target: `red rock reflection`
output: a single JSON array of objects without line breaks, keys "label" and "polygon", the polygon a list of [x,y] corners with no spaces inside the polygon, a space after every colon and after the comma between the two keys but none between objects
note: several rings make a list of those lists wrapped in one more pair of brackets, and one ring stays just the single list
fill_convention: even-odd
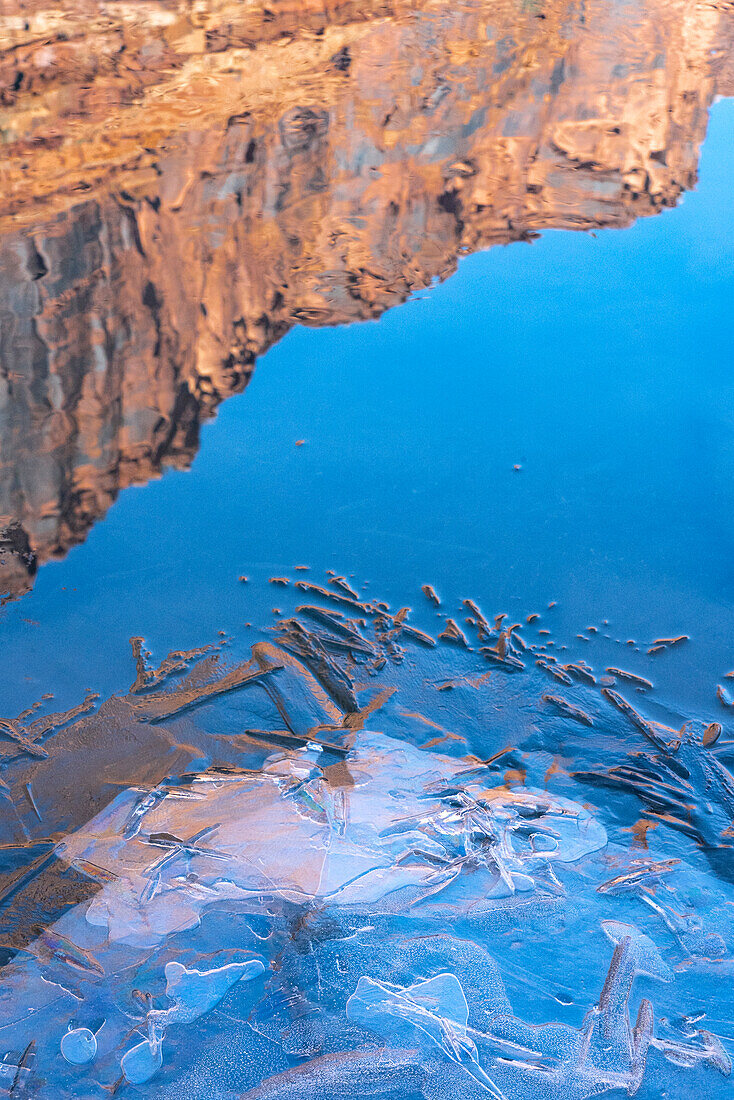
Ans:
[{"label": "red rock reflection", "polygon": [[193,8],[173,0],[107,7],[75,0],[50,8],[39,2],[6,2],[0,41],[0,92],[4,146],[0,208],[0,531],[0,592],[17,597],[30,587],[37,564],[81,541],[123,488],[155,477],[166,465],[188,465],[197,449],[199,426],[226,396],[245,388],[257,357],[295,324],[328,325],[377,316],[423,286],[452,274],[460,254],[527,237],[547,227],[579,229],[624,225],[670,206],[693,185],[710,102],[732,85],[732,21],[717,4],[681,0],[640,10],[607,2],[567,3],[378,3],[280,3],[256,10],[212,0]]}]

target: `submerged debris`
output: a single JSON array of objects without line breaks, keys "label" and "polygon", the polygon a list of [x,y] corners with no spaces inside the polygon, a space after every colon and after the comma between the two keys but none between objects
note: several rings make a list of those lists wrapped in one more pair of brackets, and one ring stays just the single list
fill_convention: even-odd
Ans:
[{"label": "submerged debris", "polygon": [[447,618],[443,630],[438,636],[442,640],[454,643],[462,646],[468,649],[468,642],[466,637],[457,624],[452,618]]},{"label": "submerged debris", "polygon": [[19,748],[19,753],[24,753],[29,756],[44,759],[50,756],[41,740],[94,708],[99,697],[98,693],[88,692],[83,702],[65,711],[39,717],[27,723],[23,719],[35,711],[35,707],[14,720],[0,719],[0,732],[12,740]]},{"label": "submerged debris", "polygon": [[613,676],[627,680],[641,688],[651,690],[654,684],[646,678],[622,669],[614,667],[608,667],[606,671]]},{"label": "submerged debris", "polygon": [[149,653],[143,648],[145,640],[141,637],[131,637],[130,642],[136,666],[136,678],[130,689],[131,694],[154,687],[175,673],[186,669],[195,661],[218,648],[212,645],[194,648],[187,651],[171,651],[157,668],[151,668],[148,664]]},{"label": "submerged debris", "polygon": [[650,655],[658,653],[683,643],[690,640],[688,635],[681,635],[672,637],[655,639],[646,652]]},{"label": "submerged debris", "polygon": [[556,707],[562,713],[587,726],[593,726],[593,718],[581,709],[575,706],[557,695],[544,694],[541,700]]}]

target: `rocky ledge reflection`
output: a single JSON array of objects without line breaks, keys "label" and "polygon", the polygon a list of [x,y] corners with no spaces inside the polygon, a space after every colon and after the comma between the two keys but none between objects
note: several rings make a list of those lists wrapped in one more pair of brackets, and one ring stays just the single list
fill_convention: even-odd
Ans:
[{"label": "rocky ledge reflection", "polygon": [[427,2],[272,4],[264,8],[210,0],[195,7],[165,0],[134,6],[10,1],[0,31],[0,99],[4,152],[0,175],[0,594],[11,599],[30,589],[38,563],[68,551],[105,512],[122,488],[151,479],[167,465],[187,466],[197,449],[199,426],[226,396],[245,388],[257,358],[294,324],[329,325],[373,317],[454,270],[459,254],[530,237],[544,228],[618,227],[672,205],[694,183],[711,100],[732,87],[732,22],[723,5],[685,0],[669,3],[476,2],[448,8]]}]

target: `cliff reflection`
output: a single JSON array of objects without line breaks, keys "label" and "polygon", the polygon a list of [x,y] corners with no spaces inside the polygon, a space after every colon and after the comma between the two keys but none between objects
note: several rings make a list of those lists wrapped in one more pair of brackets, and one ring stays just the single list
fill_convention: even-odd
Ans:
[{"label": "cliff reflection", "polygon": [[420,1],[275,3],[265,8],[214,0],[192,7],[177,0],[105,7],[74,0],[48,8],[42,0],[8,3],[0,41],[0,116],[4,145],[0,181],[0,593],[11,599],[30,589],[37,565],[81,542],[124,487],[149,480],[167,466],[189,464],[198,446],[199,427],[225,397],[245,388],[257,358],[295,324],[330,325],[374,317],[454,270],[459,254],[530,237],[541,229],[622,226],[674,204],[693,185],[710,102],[731,87],[732,21],[718,5],[687,0],[641,5],[610,0],[481,2],[452,6]]}]

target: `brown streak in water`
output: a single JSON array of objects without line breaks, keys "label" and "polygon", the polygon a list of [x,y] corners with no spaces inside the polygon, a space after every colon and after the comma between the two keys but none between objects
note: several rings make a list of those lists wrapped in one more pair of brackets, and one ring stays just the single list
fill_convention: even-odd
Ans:
[{"label": "brown streak in water", "polygon": [[298,620],[287,620],[282,623],[287,632],[278,636],[276,641],[294,656],[301,660],[316,677],[333,701],[343,713],[355,712],[359,709],[352,679],[347,670],[336,661],[328,650],[331,648],[329,640],[317,634],[312,634],[302,629]]},{"label": "brown streak in water", "polygon": [[694,826],[688,821],[684,819],[663,811],[658,811],[648,810],[649,816],[659,821],[667,824],[692,838],[697,839],[698,834]]},{"label": "brown streak in water", "polygon": [[721,724],[717,722],[712,722],[705,729],[702,736],[702,745],[707,748],[716,743],[723,732]]},{"label": "brown streak in water", "polygon": [[536,659],[535,664],[542,669],[547,672],[557,680],[565,685],[569,686],[573,683],[571,677],[560,669],[555,667],[546,660],[540,659]]},{"label": "brown streak in water", "polygon": [[282,668],[288,668],[296,673],[312,696],[325,713],[337,726],[341,725],[344,717],[343,712],[337,708],[332,699],[313,674],[308,670],[304,664],[287,651],[268,642],[259,642],[252,646],[253,660],[259,665],[263,675],[278,671]]},{"label": "brown streak in water", "polygon": [[412,718],[444,734],[446,733],[444,727],[423,715],[419,712],[409,711],[403,708],[400,708],[400,713],[406,717]]},{"label": "brown streak in water", "polygon": [[446,731],[441,736],[437,736],[425,742],[421,743],[419,747],[423,750],[428,750],[451,741],[458,741],[466,744],[466,739],[462,736]]},{"label": "brown streak in water", "polygon": [[439,597],[434,588],[429,584],[423,584],[421,590],[427,600],[437,607],[441,606],[441,602]]},{"label": "brown streak in water", "polygon": [[593,719],[584,711],[561,697],[556,695],[544,694],[541,700],[554,706],[564,714],[589,727],[593,726]]},{"label": "brown streak in water", "polygon": [[558,666],[562,669],[582,681],[591,685],[596,685],[596,679],[590,668],[585,662],[578,661],[576,662],[571,662]]},{"label": "brown streak in water", "polygon": [[344,728],[356,731],[363,729],[365,721],[374,713],[382,708],[389,699],[399,690],[396,686],[385,688],[379,692],[364,706],[355,714],[346,715],[344,722]]},{"label": "brown streak in water", "polygon": [[284,742],[289,748],[295,745],[302,748],[310,743],[317,744],[324,750],[343,755],[349,751],[349,746],[328,741],[318,736],[310,734],[301,736],[288,730],[264,730],[249,728],[237,736],[237,740],[249,740],[257,743],[268,742],[276,746],[282,746]]},{"label": "brown streak in water", "polygon": [[493,674],[491,670],[489,670],[475,677],[461,676],[443,681],[433,684],[437,691],[443,691],[450,690],[458,686],[465,685],[478,690],[481,685],[491,678]]},{"label": "brown streak in water", "polygon": [[469,648],[467,639],[453,618],[447,618],[445,624],[444,629],[438,636],[441,640],[459,645],[465,648]]},{"label": "brown streak in water", "polygon": [[504,657],[500,655],[495,647],[487,646],[481,648],[481,652],[487,659],[500,666],[508,669],[519,670],[523,670],[525,666],[524,662],[510,653],[506,653]]},{"label": "brown streak in water", "polygon": [[[345,619],[342,613],[335,609],[326,609],[311,605],[299,605],[296,609],[297,613],[307,615],[321,625],[325,625],[333,631],[342,636],[346,648],[369,654],[376,654],[375,646],[361,635],[354,625],[356,620]],[[329,644],[333,646],[334,642],[330,639]]]},{"label": "brown streak in water", "polygon": [[490,639],[492,635],[492,629],[487,619],[475,601],[470,598],[467,598],[462,601],[464,606],[472,613],[476,621],[480,640]]},{"label": "brown streak in water", "polygon": [[637,674],[615,667],[609,667],[605,670],[610,674],[629,681],[641,687],[648,689],[653,689],[653,683],[647,679]]},{"label": "brown streak in water", "polygon": [[620,830],[623,832],[631,832],[633,836],[633,846],[648,850],[648,844],[647,835],[648,831],[658,829],[659,823],[655,821],[651,821],[646,818],[640,818],[630,827],[625,827]]},{"label": "brown streak in water", "polygon": [[329,584],[340,590],[341,593],[354,600],[359,602],[360,598],[358,593],[352,589],[344,576],[335,576],[330,579]]},{"label": "brown streak in water", "polygon": [[83,702],[65,711],[58,712],[36,719],[25,728],[30,739],[35,742],[48,733],[56,731],[76,718],[93,710],[100,697],[98,693],[88,692]]},{"label": "brown streak in water", "polygon": [[194,687],[180,689],[174,692],[163,692],[142,697],[135,697],[132,706],[140,720],[146,722],[156,722],[172,718],[187,709],[200,703],[252,683],[258,682],[278,671],[281,665],[272,664],[267,667],[253,668],[253,661],[248,661],[226,673],[215,681]]},{"label": "brown streak in water", "polygon": [[544,776],[544,782],[546,786],[553,775],[559,774],[565,776],[570,777],[570,773],[558,762],[564,758],[556,756],[555,755],[552,762],[549,766]]},{"label": "brown streak in water", "polygon": [[403,632],[414,640],[429,647],[436,647],[436,640],[426,633],[416,628],[409,624],[403,624]]},{"label": "brown streak in water", "polygon": [[[0,719],[0,733],[4,733],[26,753],[40,759],[48,759],[49,751],[39,742],[46,734],[55,732],[81,715],[93,710],[99,697],[98,693],[88,692],[84,701],[66,711],[56,712],[36,719],[27,725],[23,725],[19,719],[13,720]],[[35,706],[23,713],[31,714],[38,710]]]},{"label": "brown streak in water", "polygon": [[43,705],[43,699],[39,699],[19,715],[17,721],[23,723]]},{"label": "brown streak in water", "polygon": [[[683,643],[689,640],[689,635],[680,635],[675,637],[665,638],[661,638],[655,639],[647,651],[648,655],[651,655],[662,652],[669,648]],[[634,644],[631,640],[626,644]]]},{"label": "brown streak in water", "polygon": [[8,720],[0,719],[0,732],[5,734],[24,751],[30,755],[44,759],[48,758],[49,754],[47,750],[42,746],[36,745],[26,737],[22,729],[19,729],[17,723]]},{"label": "brown streak in water", "polygon": [[191,649],[186,651],[170,651],[157,669],[149,668],[146,659],[146,654],[143,649],[144,639],[140,637],[131,637],[130,642],[136,665],[136,678],[129,691],[133,694],[156,685],[166,679],[169,675],[187,668],[190,663],[219,648],[214,645],[208,645]]},{"label": "brown streak in water", "polygon": [[[645,718],[625,699],[615,691],[609,688],[601,688],[601,694],[621,712],[626,715],[633,724],[659,748],[668,751],[676,739],[676,732],[671,728]],[[665,740],[667,733],[671,738],[670,742]]]},{"label": "brown streak in water", "polygon": [[722,685],[717,685],[716,692],[717,697],[721,704],[728,709],[734,708],[734,702],[726,693]]},{"label": "brown streak in water", "polygon": [[343,604],[366,614],[370,615],[375,614],[377,609],[375,604],[371,603],[362,602],[349,597],[340,592],[337,592],[311,582],[299,580],[295,582],[295,587],[302,591],[316,594],[328,600],[332,600],[338,603]]},{"label": "brown streak in water", "polygon": [[509,753],[516,751],[516,746],[510,744],[495,752],[488,758],[484,759],[471,754],[471,759],[487,767],[494,763]]}]

